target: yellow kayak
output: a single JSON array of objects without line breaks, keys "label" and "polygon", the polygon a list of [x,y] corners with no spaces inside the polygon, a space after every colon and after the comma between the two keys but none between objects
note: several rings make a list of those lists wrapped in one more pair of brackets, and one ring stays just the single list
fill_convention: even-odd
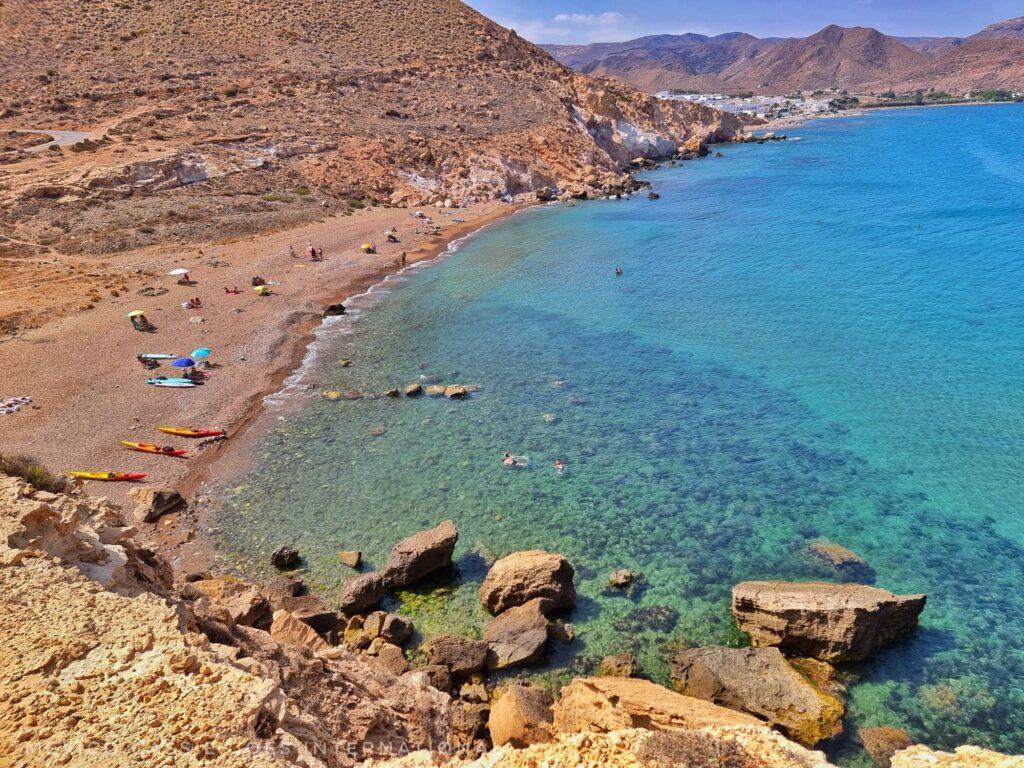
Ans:
[{"label": "yellow kayak", "polygon": [[227,437],[226,430],[212,429],[199,429],[156,426],[157,430],[166,434],[184,437],[198,438],[213,437]]},{"label": "yellow kayak", "polygon": [[98,471],[69,471],[65,473],[74,477],[88,480],[105,481],[134,481],[144,479],[147,475],[144,473],[131,473]]}]

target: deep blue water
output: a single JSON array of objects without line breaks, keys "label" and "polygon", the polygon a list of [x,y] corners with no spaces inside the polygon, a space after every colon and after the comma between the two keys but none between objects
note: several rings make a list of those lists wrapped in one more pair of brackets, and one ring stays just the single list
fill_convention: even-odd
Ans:
[{"label": "deep blue water", "polygon": [[[572,615],[578,639],[553,655],[553,675],[585,670],[609,652],[632,647],[649,675],[664,679],[666,644],[737,642],[728,611],[730,585],[748,578],[836,578],[807,552],[808,543],[825,538],[853,549],[872,564],[881,587],[930,595],[919,632],[868,662],[844,671],[850,682],[847,729],[884,724],[906,727],[916,739],[945,748],[969,741],[1007,751],[1024,749],[1024,106],[1012,105],[879,112],[792,129],[790,142],[721,148],[724,155],[657,171],[649,177],[661,197],[534,208],[465,242],[453,256],[354,303],[365,310],[331,327],[304,379],[331,388],[379,392],[428,374],[481,386],[466,403],[436,399],[327,402],[315,397],[266,434],[249,476],[225,491],[224,561],[251,570],[280,540],[294,541],[306,555],[312,580],[329,587],[349,575],[335,560],[340,548],[358,548],[378,567],[395,539],[450,516],[461,528],[458,581],[403,596],[424,635],[451,629],[479,633],[484,617],[473,595],[490,559],[516,549],[538,547],[562,551],[576,564],[581,601]],[[644,572],[648,587],[632,599],[607,593],[607,572],[622,565]],[[507,470],[498,462],[503,450],[530,456],[530,469]],[[830,747],[845,762],[861,761],[848,738]],[[556,457],[568,465],[563,477],[552,469]]]}]

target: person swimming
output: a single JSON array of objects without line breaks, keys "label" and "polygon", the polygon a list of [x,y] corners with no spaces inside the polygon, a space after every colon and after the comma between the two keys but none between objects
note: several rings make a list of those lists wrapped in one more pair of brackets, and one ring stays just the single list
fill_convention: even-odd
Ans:
[{"label": "person swimming", "polygon": [[554,466],[558,475],[562,475],[564,472],[565,466],[561,459],[555,459]]},{"label": "person swimming", "polygon": [[506,466],[515,466],[516,461],[509,452],[505,452],[505,453],[502,459],[502,464]]},{"label": "person swimming", "polygon": [[616,267],[615,272],[616,277],[622,276],[623,272],[621,268],[620,267]]}]

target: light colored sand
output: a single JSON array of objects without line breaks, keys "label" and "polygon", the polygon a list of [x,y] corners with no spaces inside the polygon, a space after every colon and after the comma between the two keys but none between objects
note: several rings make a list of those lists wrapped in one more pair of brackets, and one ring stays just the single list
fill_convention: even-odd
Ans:
[{"label": "light colored sand", "polygon": [[[181,484],[189,471],[208,463],[230,445],[230,441],[194,453],[196,458],[180,459],[130,452],[118,444],[123,439],[195,448],[195,441],[161,435],[153,425],[233,428],[243,424],[300,360],[323,305],[359,292],[396,269],[399,254],[406,249],[410,261],[433,257],[453,239],[514,210],[514,206],[494,203],[443,213],[427,210],[443,228],[441,237],[414,234],[425,226],[404,209],[375,209],[290,230],[219,245],[130,253],[104,259],[108,271],[130,287],[117,297],[107,295],[91,310],[79,311],[13,337],[0,337],[0,397],[31,395],[34,405],[15,414],[0,416],[0,451],[31,454],[54,470],[83,469],[147,472],[147,484]],[[151,374],[134,357],[143,352],[185,354],[202,345],[215,350],[210,360],[220,364],[204,386],[180,390],[154,388],[145,382],[150,375],[178,375],[166,364]],[[76,289],[61,278],[59,266],[33,289],[32,304],[45,304],[55,293]],[[154,334],[135,332],[126,316],[130,310],[141,309],[159,328]],[[91,482],[90,491],[123,501],[129,485]],[[191,268],[196,287],[182,287],[164,273],[177,266]],[[256,274],[276,283],[273,297],[258,298],[249,282]],[[308,238],[324,248],[325,261],[312,264],[302,256]],[[184,310],[179,304],[196,295],[205,303],[201,311]],[[360,243],[375,240],[381,253],[369,256],[358,251]],[[395,225],[402,243],[386,245],[383,232]],[[146,285],[169,290],[155,298],[138,294]],[[8,302],[25,300],[0,293],[0,315]],[[157,272],[156,279],[134,274],[138,268]],[[224,288],[238,286],[242,295],[225,295]],[[292,244],[301,258],[289,257],[288,245]],[[450,218],[464,218],[466,223],[452,223]]]}]

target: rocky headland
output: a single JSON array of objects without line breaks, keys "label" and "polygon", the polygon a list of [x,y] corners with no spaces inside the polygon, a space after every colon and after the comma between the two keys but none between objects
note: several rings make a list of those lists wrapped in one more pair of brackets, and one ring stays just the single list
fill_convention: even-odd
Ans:
[{"label": "rocky headland", "polygon": [[[528,646],[535,615],[548,627],[545,611],[572,606],[572,567],[559,555],[541,552],[515,553],[496,563],[480,591],[482,600],[499,610],[495,621],[515,617],[498,638],[437,637],[417,648],[407,647],[414,629],[407,616],[375,609],[380,590],[370,589],[357,610],[338,610],[338,601],[310,594],[294,574],[260,586],[206,573],[174,573],[165,559],[141,542],[148,524],[129,525],[120,509],[73,486],[63,493],[40,491],[18,478],[0,476],[0,609],[5,617],[0,629],[0,744],[14,765],[87,765],[102,759],[120,765],[307,766],[530,766],[547,763],[623,766],[720,765],[722,758],[772,768],[827,767],[825,757],[785,737],[811,744],[831,734],[836,708],[826,679],[774,649],[688,649],[672,659],[678,693],[647,680],[615,675],[575,679],[556,693],[529,683],[492,678],[493,660]],[[397,583],[448,567],[458,532],[449,520],[397,543],[381,582]],[[968,747],[952,755],[906,745],[883,734],[876,741],[902,747],[888,756],[895,768],[966,765],[1017,768],[1022,760]],[[534,655],[514,656],[516,665],[534,662]],[[281,550],[281,565],[291,565],[288,550]],[[827,724],[817,731],[807,730],[809,721]]]}]

